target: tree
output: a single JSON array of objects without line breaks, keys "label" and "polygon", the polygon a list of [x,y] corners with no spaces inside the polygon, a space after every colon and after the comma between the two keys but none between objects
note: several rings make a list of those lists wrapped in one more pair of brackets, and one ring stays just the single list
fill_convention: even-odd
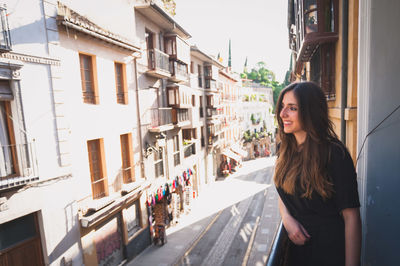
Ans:
[{"label": "tree", "polygon": [[164,7],[168,13],[172,16],[175,16],[176,14],[176,5],[175,0],[162,0]]},{"label": "tree", "polygon": [[[290,70],[286,71],[285,79],[282,84],[278,81],[276,79],[275,73],[267,68],[265,62],[258,62],[255,67],[251,69],[251,72],[247,72],[246,68],[244,69],[244,73],[241,74],[241,77],[246,77],[254,82],[267,87],[271,87],[273,91],[273,100],[275,104],[278,99],[280,93],[283,88],[290,84]],[[275,114],[275,105],[273,111]]]}]

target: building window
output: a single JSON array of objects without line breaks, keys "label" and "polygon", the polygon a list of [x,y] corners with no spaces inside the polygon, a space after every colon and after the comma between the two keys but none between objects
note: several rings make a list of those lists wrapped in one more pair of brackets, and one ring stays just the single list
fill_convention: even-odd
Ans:
[{"label": "building window", "polygon": [[128,104],[127,84],[126,77],[126,69],[125,64],[115,62],[114,64],[115,68],[116,89],[117,98],[117,102],[120,104]]},{"label": "building window", "polygon": [[198,65],[198,87],[202,88],[203,87],[202,82],[202,69],[201,65]]},{"label": "building window", "polygon": [[179,136],[177,135],[176,134],[173,138],[173,150],[174,162],[174,166],[176,166],[180,164],[180,153],[179,140]]},{"label": "building window", "polygon": [[11,41],[9,27],[8,22],[7,11],[4,5],[2,4],[0,4],[0,20],[1,18],[0,25],[0,50],[6,52],[11,50]]},{"label": "building window", "polygon": [[319,47],[312,57],[310,64],[310,79],[320,85],[328,99],[335,99],[335,82],[334,84],[335,76],[335,48],[333,43],[326,43],[328,44],[320,45]]},{"label": "building window", "polygon": [[16,149],[13,126],[11,119],[11,112],[10,103],[7,101],[0,101],[0,148],[1,146],[0,155],[0,178],[9,176],[18,175],[18,169]]},{"label": "building window", "polygon": [[122,168],[123,178],[124,183],[128,183],[133,182],[135,181],[134,174],[134,163],[133,156],[132,141],[132,137],[130,133],[119,136],[121,137],[120,138],[121,148],[122,164]]},{"label": "building window", "polygon": [[135,200],[133,204],[125,209],[123,214],[125,223],[126,223],[127,232],[127,236],[129,240],[133,238],[135,235],[135,233],[139,231],[142,227],[141,223],[140,208],[139,200]]},{"label": "building window", "polygon": [[161,176],[164,175],[163,160],[163,150],[161,147],[158,151],[154,152],[154,158],[155,172],[155,176],[156,178]]},{"label": "building window", "polygon": [[192,106],[195,107],[196,105],[196,99],[195,101],[196,96],[194,95],[192,95]]},{"label": "building window", "polygon": [[199,103],[200,101],[199,114],[200,112],[200,117],[202,118],[204,117],[203,104],[203,96],[200,96]]},{"label": "building window", "polygon": [[97,86],[97,79],[96,60],[95,56],[79,53],[80,63],[80,67],[82,87],[83,97],[84,103],[95,104],[99,104]]},{"label": "building window", "polygon": [[89,161],[90,171],[91,177],[92,191],[93,199],[96,199],[104,197],[108,195],[108,189],[106,169],[105,164],[103,139],[97,139],[93,140],[87,141]]},{"label": "building window", "polygon": [[205,145],[205,141],[204,130],[204,126],[202,126],[201,129],[201,146],[204,147]]},{"label": "building window", "polygon": [[193,61],[191,61],[190,66],[190,73],[193,74],[194,74],[194,65]]}]

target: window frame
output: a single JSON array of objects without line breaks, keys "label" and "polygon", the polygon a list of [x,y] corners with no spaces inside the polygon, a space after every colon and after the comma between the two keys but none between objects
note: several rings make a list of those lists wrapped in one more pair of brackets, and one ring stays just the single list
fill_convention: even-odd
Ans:
[{"label": "window frame", "polygon": [[128,133],[120,135],[121,155],[121,168],[123,179],[123,183],[128,183],[135,182],[134,160],[133,148],[132,141],[132,135],[131,133]]},{"label": "window frame", "polygon": [[173,135],[173,152],[174,162],[174,166],[177,166],[181,164],[180,155],[179,135],[175,135],[174,137]]},{"label": "window frame", "polygon": [[[127,82],[126,73],[126,64],[119,62],[115,61],[114,64],[115,79],[116,87],[116,91],[117,103],[126,105],[129,103],[128,98]],[[120,75],[118,75],[117,70],[120,66]]]},{"label": "window frame", "polygon": [[[328,100],[334,100],[336,95],[335,80],[335,47],[334,43],[325,43],[327,44],[320,45],[316,51],[311,59],[310,64],[310,74],[313,74],[314,69],[316,68],[319,79],[317,80],[316,76],[310,76],[311,81],[318,83],[324,92]],[[317,60],[316,56],[320,56],[319,57],[319,62],[313,62],[316,58]],[[317,63],[318,65],[313,68],[314,64]],[[328,54],[330,58],[328,61],[327,59]]]},{"label": "window frame", "polygon": [[[89,167],[91,180],[92,196],[93,199],[99,199],[108,196],[108,179],[106,169],[105,159],[104,146],[104,140],[101,138],[97,139],[87,140],[88,157],[89,161]],[[91,151],[90,143],[94,143],[97,147],[98,167],[97,171],[99,171],[101,176],[98,180],[93,180],[95,179],[93,155],[92,153],[96,151]],[[103,194],[96,193],[96,183],[102,183],[101,191]]]},{"label": "window frame", "polygon": [[11,110],[11,105],[10,101],[0,101],[5,104],[3,105],[5,114],[6,121],[5,121],[7,129],[6,128],[8,135],[8,146],[10,146],[12,167],[12,173],[3,177],[0,177],[1,178],[8,178],[21,175],[20,174],[20,172],[16,147],[15,135],[13,123],[12,119],[10,118],[12,113]]},{"label": "window frame", "polygon": [[[89,104],[93,104],[98,105],[99,103],[98,83],[97,78],[97,67],[96,56],[94,55],[82,52],[79,52],[80,76],[81,74],[81,83],[83,98],[84,103]],[[87,82],[84,72],[85,70],[83,62],[83,58],[89,58],[90,60],[89,65],[90,77],[90,81],[92,85],[92,89],[93,99],[89,99],[91,98],[84,94],[88,92],[86,84],[88,81]]]},{"label": "window frame", "polygon": [[[163,148],[158,149],[160,150],[154,152],[154,162],[155,178],[158,178],[164,176],[164,164],[163,157],[164,159],[163,152],[164,152]],[[157,167],[160,167],[161,170],[159,176],[157,173]]]}]

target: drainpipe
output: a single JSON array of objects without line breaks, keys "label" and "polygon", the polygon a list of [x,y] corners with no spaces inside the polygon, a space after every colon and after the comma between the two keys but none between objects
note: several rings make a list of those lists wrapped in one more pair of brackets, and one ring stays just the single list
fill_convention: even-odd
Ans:
[{"label": "drainpipe", "polygon": [[345,110],[347,106],[347,98],[348,66],[348,0],[342,0],[342,38],[341,42],[342,50],[342,56],[341,79],[341,133],[340,137],[342,142],[346,145],[346,129]]},{"label": "drainpipe", "polygon": [[137,59],[135,56],[134,60],[135,72],[135,84],[136,106],[137,114],[138,132],[138,136],[140,140],[139,142],[140,156],[141,178],[146,179],[144,169],[144,164],[143,157],[144,159],[143,148],[142,130],[141,117],[140,119],[139,94],[138,76],[137,63]]}]

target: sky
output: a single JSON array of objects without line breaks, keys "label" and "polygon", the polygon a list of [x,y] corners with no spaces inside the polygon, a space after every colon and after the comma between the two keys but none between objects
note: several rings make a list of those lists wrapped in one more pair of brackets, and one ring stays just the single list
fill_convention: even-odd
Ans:
[{"label": "sky", "polygon": [[197,45],[199,49],[208,54],[217,56],[219,52],[223,60],[223,64],[227,65],[228,61],[229,39],[231,39],[232,59],[232,66],[235,71],[242,72],[246,57],[248,58],[248,70],[255,66],[257,62],[263,61],[266,63],[266,67],[274,72],[278,81],[282,82],[289,66],[290,56],[290,51],[288,47],[287,12],[287,0],[175,0],[176,4],[176,14],[175,18],[179,25],[189,32],[192,36],[188,43]]}]

